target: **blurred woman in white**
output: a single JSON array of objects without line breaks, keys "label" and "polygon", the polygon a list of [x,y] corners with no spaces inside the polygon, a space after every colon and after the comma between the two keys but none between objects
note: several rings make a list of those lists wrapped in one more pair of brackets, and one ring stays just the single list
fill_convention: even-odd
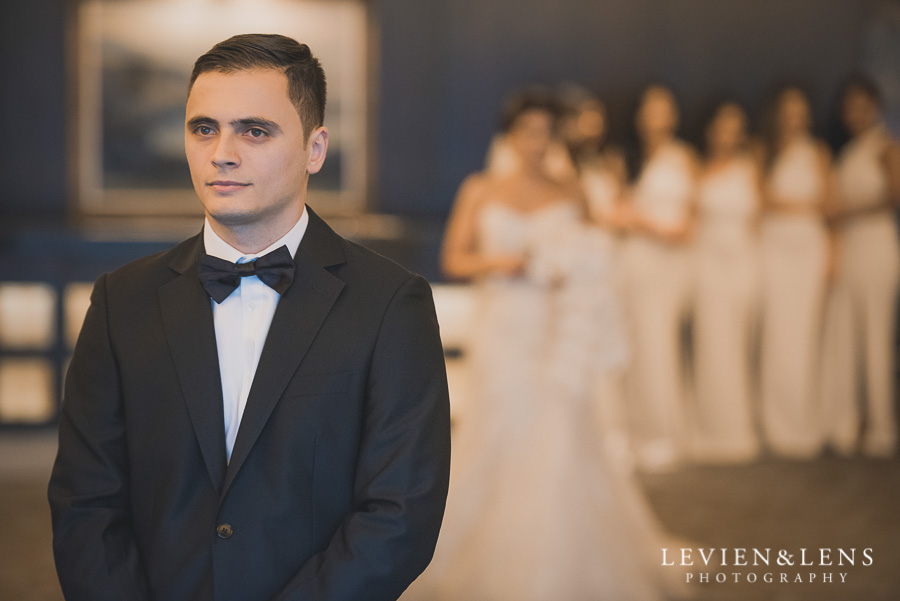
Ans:
[{"label": "blurred woman in white", "polygon": [[568,151],[575,174],[587,198],[589,214],[592,221],[613,231],[619,227],[621,219],[621,203],[627,174],[624,158],[620,149],[608,142],[608,117],[606,107],[602,101],[585,89],[570,86],[563,91],[561,98],[564,108],[560,126],[560,135]]},{"label": "blurred woman in white", "polygon": [[692,447],[696,459],[712,462],[739,462],[754,459],[759,449],[751,408],[752,388],[751,369],[752,327],[755,322],[758,297],[759,273],[757,223],[760,206],[760,170],[748,147],[746,113],[736,103],[723,103],[717,109],[706,130],[707,156],[698,183],[698,220],[696,238],[697,275],[694,315],[695,415]]},{"label": "blurred woman in white", "polygon": [[627,302],[633,351],[629,379],[631,417],[636,459],[639,467],[649,471],[670,469],[682,458],[686,449],[686,418],[683,351],[681,343],[681,330],[687,313],[692,274],[692,265],[689,248],[696,193],[697,160],[694,151],[685,143],[675,137],[678,120],[678,110],[673,94],[664,87],[652,86],[643,93],[636,117],[636,126],[642,145],[642,164],[631,192],[630,207],[630,234],[623,250],[623,258],[627,281]]},{"label": "blurred woman in white", "polygon": [[821,413],[816,390],[821,321],[829,256],[829,242],[824,217],[831,189],[829,176],[830,156],[825,144],[811,135],[811,112],[807,96],[797,87],[786,87],[779,92],[770,110],[762,156],[766,170],[764,186],[764,218],[761,234],[763,278],[761,361],[761,413],[765,440],[773,452],[790,457],[807,458],[816,455],[822,447]]},{"label": "blurred woman in white", "polygon": [[[601,251],[609,260],[612,291],[620,308],[624,304],[624,271],[621,264],[621,249],[625,224],[623,202],[627,173],[623,154],[620,148],[610,143],[608,133],[608,116],[605,104],[589,91],[578,86],[568,85],[559,94],[564,109],[560,122],[560,136],[568,152],[575,177],[586,197],[590,221],[602,232],[603,246]],[[596,382],[596,408],[600,429],[598,433],[610,457],[626,468],[632,467],[633,459],[630,448],[625,389],[626,366],[624,362],[618,369],[598,370]],[[595,327],[605,329],[605,324],[599,322]]]},{"label": "blurred woman in white", "polygon": [[[473,175],[461,187],[448,224],[443,251],[443,266],[448,276],[474,280],[480,304],[470,348],[476,398],[455,426],[453,468],[444,525],[432,565],[402,598],[420,601],[582,601],[589,599],[648,601],[663,598],[665,571],[659,565],[660,538],[651,511],[634,483],[604,462],[590,413],[589,383],[595,350],[578,342],[595,338],[592,329],[583,325],[577,302],[594,298],[578,281],[592,282],[596,274],[564,268],[586,264],[592,254],[576,250],[566,265],[554,265],[555,249],[564,248],[587,232],[583,197],[577,187],[562,186],[546,174],[545,155],[554,137],[555,105],[542,95],[524,94],[512,101],[504,116],[505,143],[515,154],[514,171]],[[600,336],[612,353],[620,342]],[[575,284],[575,305],[565,291]]]},{"label": "blurred woman in white", "polygon": [[[894,341],[898,285],[900,281],[900,244],[898,240],[896,213],[900,198],[900,144],[889,135],[880,117],[880,97],[877,87],[867,79],[855,78],[846,85],[843,95],[842,118],[850,139],[841,151],[837,165],[838,198],[836,207],[830,216],[836,231],[837,262],[829,314],[822,387],[826,436],[839,451],[847,453],[857,450],[862,430],[862,452],[872,456],[892,456],[897,447],[897,430],[894,400]],[[860,410],[865,407],[865,429],[861,430]]]}]

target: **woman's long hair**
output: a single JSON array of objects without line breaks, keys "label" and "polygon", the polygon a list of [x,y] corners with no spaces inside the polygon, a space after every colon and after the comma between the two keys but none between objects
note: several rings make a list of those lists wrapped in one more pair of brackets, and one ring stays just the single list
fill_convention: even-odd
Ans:
[{"label": "woman's long hair", "polygon": [[827,140],[833,152],[837,154],[850,141],[851,137],[843,122],[842,114],[843,110],[843,105],[847,96],[851,91],[860,92],[869,98],[879,109],[883,108],[883,95],[876,81],[865,74],[857,72],[846,77],[838,87],[832,99],[830,114],[830,121],[827,134]]},{"label": "woman's long hair", "polygon": [[811,97],[805,87],[795,82],[788,82],[775,87],[764,104],[760,132],[760,139],[763,152],[763,166],[766,171],[770,170],[774,163],[780,149],[779,144],[780,140],[778,120],[781,106],[784,98],[789,92],[796,91],[802,96],[806,103],[810,113],[811,126],[812,128],[812,108]]},{"label": "woman's long hair", "polygon": [[[643,104],[644,98],[648,91],[655,88],[665,89],[670,94],[677,109],[680,113],[681,102],[671,86],[661,82],[654,82],[643,87],[633,103],[629,112],[631,126],[629,131],[630,133],[624,147],[624,156],[628,181],[632,183],[636,182],[644,168],[646,160],[642,141],[636,126],[636,120],[638,112]],[[680,137],[683,121],[680,117],[674,135]]]}]

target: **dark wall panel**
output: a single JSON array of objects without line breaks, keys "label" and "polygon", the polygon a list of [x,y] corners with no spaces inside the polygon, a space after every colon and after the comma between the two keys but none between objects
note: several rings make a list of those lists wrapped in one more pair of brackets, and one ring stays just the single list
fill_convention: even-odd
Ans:
[{"label": "dark wall panel", "polygon": [[64,214],[66,203],[66,99],[64,37],[65,25],[65,2],[61,0],[5,0],[0,18],[0,213],[33,213],[52,216]]}]

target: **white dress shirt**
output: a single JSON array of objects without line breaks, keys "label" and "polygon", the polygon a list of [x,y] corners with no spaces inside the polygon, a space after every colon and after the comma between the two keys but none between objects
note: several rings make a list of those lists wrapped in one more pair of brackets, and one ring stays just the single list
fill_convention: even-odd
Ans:
[{"label": "white dress shirt", "polygon": [[[230,461],[234,444],[261,354],[280,296],[277,292],[265,284],[256,276],[240,277],[240,286],[220,304],[211,299],[224,405],[224,424],[227,456]],[[256,254],[244,254],[229,245],[214,232],[207,218],[203,232],[205,253],[233,263],[243,263],[251,261],[285,245],[294,257],[308,225],[308,212],[304,209],[300,219],[287,234],[267,248]]]}]

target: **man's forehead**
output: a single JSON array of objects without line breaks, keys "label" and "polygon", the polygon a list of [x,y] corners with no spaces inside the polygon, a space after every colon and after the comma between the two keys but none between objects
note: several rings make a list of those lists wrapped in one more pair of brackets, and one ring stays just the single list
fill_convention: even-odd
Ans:
[{"label": "man's forehead", "polygon": [[279,70],[269,69],[250,69],[235,71],[208,71],[200,74],[193,83],[187,102],[199,96],[209,96],[218,100],[232,99],[237,100],[259,99],[276,100],[290,100],[288,92],[288,80],[285,74]]},{"label": "man's forehead", "polygon": [[286,76],[281,71],[270,69],[255,69],[230,72],[212,71],[202,73],[196,79],[187,100],[186,110],[189,118],[195,113],[203,113],[220,120],[240,119],[251,115],[264,116],[270,119],[282,121],[296,111],[288,94],[288,84]]}]

